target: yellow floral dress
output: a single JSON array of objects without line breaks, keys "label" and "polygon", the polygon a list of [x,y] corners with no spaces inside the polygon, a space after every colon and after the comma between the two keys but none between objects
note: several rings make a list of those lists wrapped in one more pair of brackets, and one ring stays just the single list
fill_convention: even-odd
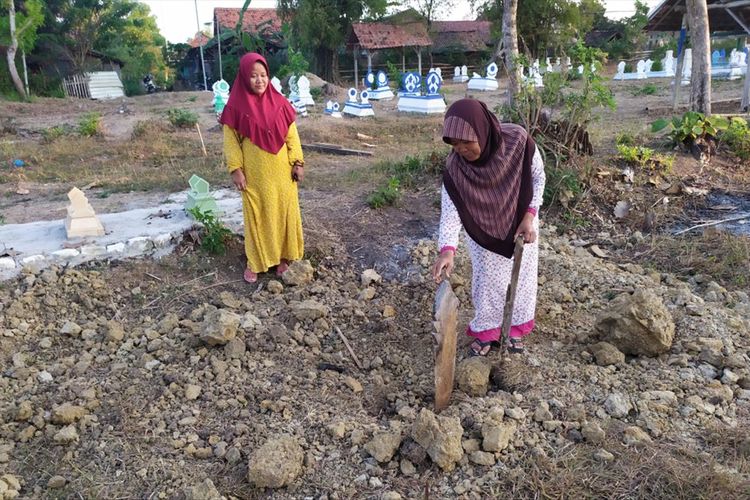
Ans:
[{"label": "yellow floral dress", "polygon": [[290,261],[302,259],[304,251],[303,235],[297,183],[292,180],[292,166],[295,161],[303,162],[303,154],[296,124],[292,123],[289,128],[284,147],[275,155],[261,149],[227,125],[223,125],[224,141],[224,150],[229,172],[242,168],[246,179],[246,189],[242,192],[244,221],[245,251],[247,259],[247,268],[256,273],[266,272],[270,267],[278,265],[283,258]]}]

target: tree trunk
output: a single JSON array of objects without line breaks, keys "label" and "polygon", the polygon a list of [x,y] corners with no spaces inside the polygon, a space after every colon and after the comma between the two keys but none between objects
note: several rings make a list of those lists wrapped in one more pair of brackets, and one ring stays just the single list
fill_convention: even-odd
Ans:
[{"label": "tree trunk", "polygon": [[693,51],[692,52],[693,57],[691,79],[690,109],[707,115],[711,115],[711,68],[708,14],[706,0],[687,0],[687,10]]},{"label": "tree trunk", "polygon": [[18,40],[16,35],[15,10],[14,1],[10,0],[9,5],[9,17],[11,44],[7,50],[6,57],[11,77],[17,91],[24,99],[28,97],[26,93],[15,64],[15,58],[18,47]]},{"label": "tree trunk", "polygon": [[508,105],[512,108],[515,97],[520,91],[521,69],[515,62],[519,54],[518,49],[517,22],[516,21],[518,0],[505,0],[503,3],[502,37],[495,52],[495,60],[500,59],[503,63],[509,76]]}]

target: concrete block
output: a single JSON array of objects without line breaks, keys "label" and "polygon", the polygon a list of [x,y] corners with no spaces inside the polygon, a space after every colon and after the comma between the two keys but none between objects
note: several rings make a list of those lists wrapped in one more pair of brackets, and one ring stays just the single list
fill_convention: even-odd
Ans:
[{"label": "concrete block", "polygon": [[71,260],[79,256],[80,254],[79,250],[75,249],[63,249],[52,252],[50,255],[53,259],[57,261],[66,261]]},{"label": "concrete block", "polygon": [[31,255],[21,259],[21,267],[35,272],[40,270],[47,266],[47,261],[45,255]]},{"label": "concrete block", "polygon": [[147,252],[152,248],[153,242],[147,237],[140,236],[132,238],[127,241],[127,248],[129,253],[134,254],[143,254]]},{"label": "concrete block", "polygon": [[172,237],[171,233],[164,233],[156,236],[153,239],[154,246],[157,248],[163,248],[169,245],[172,241]]},{"label": "concrete block", "polygon": [[16,268],[16,264],[15,260],[11,257],[3,257],[1,258],[0,259],[0,271],[8,271],[13,270]]},{"label": "concrete block", "polygon": [[81,256],[87,258],[93,258],[101,256],[106,254],[106,248],[102,245],[98,245],[92,244],[90,245],[84,245],[80,248]]},{"label": "concrete block", "polygon": [[117,255],[121,254],[125,252],[126,246],[124,242],[120,242],[108,245],[107,244],[106,250],[108,254],[113,255]]}]

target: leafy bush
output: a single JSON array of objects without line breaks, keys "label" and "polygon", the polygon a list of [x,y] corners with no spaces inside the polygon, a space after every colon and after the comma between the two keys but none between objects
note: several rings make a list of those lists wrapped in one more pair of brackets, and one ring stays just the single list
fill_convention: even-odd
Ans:
[{"label": "leafy bush", "polygon": [[95,112],[85,114],[78,124],[78,132],[81,136],[90,137],[102,134],[101,133],[101,116]]},{"label": "leafy bush", "polygon": [[386,185],[379,188],[367,198],[367,203],[371,208],[376,209],[394,205],[401,198],[400,182],[397,177],[391,177]]},{"label": "leafy bush", "polygon": [[304,57],[301,51],[298,51],[290,47],[287,52],[287,63],[282,65],[279,69],[277,75],[279,79],[292,75],[301,76],[309,69],[309,63]]},{"label": "leafy bush", "polygon": [[379,188],[368,197],[367,202],[371,208],[379,208],[392,205],[401,198],[401,188],[413,189],[423,184],[425,179],[439,174],[442,170],[447,155],[447,151],[436,151],[426,156],[408,156],[403,160],[398,162],[384,161],[377,164],[375,170],[385,173],[389,179],[386,185]]},{"label": "leafy bush", "polygon": [[227,245],[233,237],[233,234],[213,212],[202,212],[199,208],[195,207],[187,211],[204,227],[199,239],[202,249],[211,254],[222,255],[226,253]]},{"label": "leafy bush", "polygon": [[732,117],[728,128],[721,133],[720,138],[721,142],[725,144],[735,155],[744,160],[750,159],[750,128],[747,121],[743,118],[737,117]]},{"label": "leafy bush", "polygon": [[43,142],[48,143],[52,143],[57,139],[69,133],[68,127],[64,125],[59,125],[42,130],[41,135],[42,133]]},{"label": "leafy bush", "polygon": [[666,119],[659,119],[652,123],[652,132],[658,132],[667,128],[671,128],[669,135],[675,144],[690,147],[699,139],[704,140],[709,139],[714,140],[717,138],[719,131],[725,131],[729,126],[729,120],[723,117],[707,117],[701,113],[693,111],[688,111],[681,117],[674,117],[670,120]]},{"label": "leafy bush", "polygon": [[400,86],[401,72],[396,64],[395,64],[390,61],[386,61],[387,71],[388,77],[390,82],[395,83],[398,87]]},{"label": "leafy bush", "polygon": [[166,112],[169,120],[172,125],[178,128],[188,128],[195,127],[198,121],[198,115],[190,110],[172,108]]},{"label": "leafy bush", "polygon": [[653,171],[660,171],[666,173],[670,172],[674,163],[674,155],[667,155],[655,152],[653,149],[641,146],[621,144],[617,144],[617,149],[619,154],[619,158],[628,165],[637,166],[641,168],[647,168]]},{"label": "leafy bush", "polygon": [[550,207],[555,201],[559,201],[566,208],[570,201],[574,199],[582,193],[584,188],[584,184],[580,179],[577,171],[569,168],[564,168],[554,166],[546,169],[546,179],[543,197],[543,206]]},{"label": "leafy bush", "polygon": [[[635,96],[646,95],[653,95],[657,94],[659,90],[658,86],[652,83],[650,83],[639,89],[636,89],[631,93]],[[656,71],[658,70],[653,70]]]}]

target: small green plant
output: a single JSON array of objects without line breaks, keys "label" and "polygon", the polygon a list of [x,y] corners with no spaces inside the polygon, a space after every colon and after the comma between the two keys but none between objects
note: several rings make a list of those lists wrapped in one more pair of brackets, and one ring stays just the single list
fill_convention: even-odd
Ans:
[{"label": "small green plant", "polygon": [[68,130],[66,126],[62,125],[55,126],[45,129],[41,132],[44,143],[52,143],[57,139],[67,134]]},{"label": "small green plant", "polygon": [[78,132],[81,136],[90,137],[102,134],[101,133],[101,117],[99,113],[94,112],[88,113],[82,117],[78,124]]},{"label": "small green plant", "polygon": [[196,102],[197,100],[197,96],[191,96],[186,100],[189,102]]},{"label": "small green plant", "polygon": [[622,144],[617,144],[617,148],[620,158],[628,164],[637,165],[642,167],[648,164],[651,160],[655,152],[653,149],[641,146],[630,146]]},{"label": "small green plant", "polygon": [[398,68],[398,66],[390,61],[386,61],[387,71],[388,77],[391,82],[395,83],[397,87],[400,87],[401,72]]},{"label": "small green plant", "polygon": [[204,227],[199,239],[201,248],[208,253],[216,255],[222,255],[226,253],[227,245],[233,237],[233,234],[213,212],[208,211],[204,212],[195,206],[187,211]]},{"label": "small green plant", "polygon": [[631,146],[635,145],[636,141],[635,137],[631,133],[627,132],[623,132],[616,134],[616,145],[624,145]]},{"label": "small green plant", "polygon": [[639,89],[636,89],[631,93],[635,96],[648,95],[656,95],[659,91],[658,86],[652,83],[650,83]]},{"label": "small green plant", "polygon": [[388,206],[394,205],[401,197],[400,182],[397,177],[391,177],[386,185],[379,188],[367,198],[367,202],[370,207],[374,209],[379,209]]},{"label": "small green plant", "polygon": [[189,110],[172,108],[167,111],[167,115],[169,120],[172,125],[178,128],[194,128],[198,121],[198,117],[197,114]]},{"label": "small green plant", "polygon": [[305,58],[301,50],[295,50],[294,48],[290,47],[287,52],[287,63],[280,67],[277,73],[278,78],[282,79],[283,77],[294,75],[299,76],[303,75],[309,69],[309,63]]},{"label": "small green plant", "polygon": [[580,179],[576,170],[562,167],[552,166],[546,171],[547,177],[543,197],[543,205],[548,207],[552,205],[555,201],[559,201],[562,206],[568,207],[571,201],[575,200],[584,191],[584,184]]},{"label": "small green plant", "polygon": [[720,134],[720,141],[724,144],[738,157],[744,160],[750,159],[750,128],[747,121],[743,118],[739,117],[732,117],[728,128]]},{"label": "small green plant", "polygon": [[5,217],[1,214],[0,215],[0,225],[4,225],[6,222],[6,221]]},{"label": "small green plant", "polygon": [[670,120],[666,119],[660,119],[653,122],[651,128],[652,132],[658,132],[667,128],[671,128],[669,135],[675,144],[690,147],[699,139],[704,140],[708,139],[712,140],[716,139],[720,131],[728,130],[729,124],[729,120],[723,117],[707,117],[701,113],[693,111],[688,111],[681,117],[674,117]]},{"label": "small green plant", "polygon": [[320,87],[312,87],[314,88],[310,88],[310,92],[311,96],[315,101],[319,101],[322,98],[323,94],[323,89]]}]

